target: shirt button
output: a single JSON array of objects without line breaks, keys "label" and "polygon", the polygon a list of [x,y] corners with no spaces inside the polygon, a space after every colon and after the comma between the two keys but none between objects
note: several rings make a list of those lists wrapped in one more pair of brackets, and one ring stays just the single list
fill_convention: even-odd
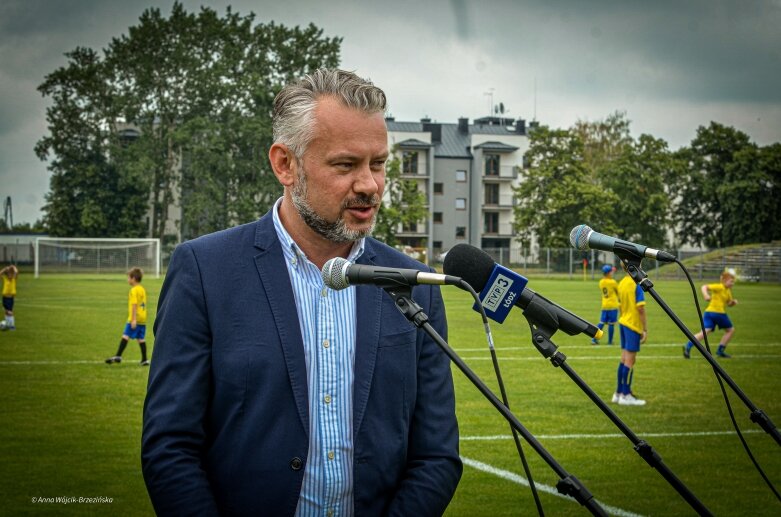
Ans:
[{"label": "shirt button", "polygon": [[328,339],[327,339],[323,341],[323,347],[325,348],[329,348],[330,344]]},{"label": "shirt button", "polygon": [[333,451],[329,451],[327,455],[327,456],[329,460],[333,460],[335,456]]},{"label": "shirt button", "polygon": [[321,296],[323,297],[327,297],[328,291],[327,292],[327,287],[323,287],[322,291],[321,292]]},{"label": "shirt button", "polygon": [[333,509],[329,509],[327,512],[327,517],[333,517],[334,513],[334,511]]},{"label": "shirt button", "polygon": [[324,396],[324,400],[326,404],[330,404],[331,400],[331,396],[327,394]]}]

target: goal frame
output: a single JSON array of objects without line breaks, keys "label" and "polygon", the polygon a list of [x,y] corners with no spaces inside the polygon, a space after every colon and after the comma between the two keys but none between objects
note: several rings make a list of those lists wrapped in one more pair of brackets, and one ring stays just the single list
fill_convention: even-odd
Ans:
[{"label": "goal frame", "polygon": [[46,237],[36,237],[34,247],[34,277],[39,279],[40,271],[40,242],[66,242],[105,243],[152,244],[154,247],[154,272],[155,278],[159,278],[161,269],[161,243],[159,238],[88,238],[74,237],[68,238]]}]

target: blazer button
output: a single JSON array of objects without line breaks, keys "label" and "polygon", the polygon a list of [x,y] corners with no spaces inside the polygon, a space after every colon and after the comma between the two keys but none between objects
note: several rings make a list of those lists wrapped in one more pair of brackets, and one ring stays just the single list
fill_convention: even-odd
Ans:
[{"label": "blazer button", "polygon": [[303,465],[303,461],[298,457],[294,457],[290,462],[290,466],[292,470],[297,471],[301,469]]}]

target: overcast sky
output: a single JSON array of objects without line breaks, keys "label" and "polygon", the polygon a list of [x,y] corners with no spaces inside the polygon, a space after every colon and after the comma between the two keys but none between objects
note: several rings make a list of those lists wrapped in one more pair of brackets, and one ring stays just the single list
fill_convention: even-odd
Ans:
[{"label": "overcast sky", "polygon": [[[369,78],[388,93],[390,114],[398,120],[417,120],[426,115],[439,122],[455,122],[461,115],[472,119],[488,114],[491,101],[505,104],[509,116],[533,120],[555,127],[569,127],[578,120],[599,120],[619,109],[627,112],[634,136],[645,132],[667,141],[673,150],[690,143],[698,127],[715,121],[741,129],[762,146],[781,140],[781,0],[615,1],[557,0],[397,0],[384,2],[335,0],[182,1],[189,12],[207,4],[223,15],[228,4],[241,15],[254,11],[259,21],[296,25],[317,24],[329,36],[342,36],[342,67]],[[36,158],[32,146],[46,133],[45,112],[47,101],[35,90],[47,74],[66,63],[63,54],[80,45],[102,50],[114,36],[126,33],[146,7],[158,6],[167,17],[174,1],[84,0],[1,0],[0,11],[0,199],[12,196],[15,222],[32,222],[40,217],[50,179],[45,164]]]}]

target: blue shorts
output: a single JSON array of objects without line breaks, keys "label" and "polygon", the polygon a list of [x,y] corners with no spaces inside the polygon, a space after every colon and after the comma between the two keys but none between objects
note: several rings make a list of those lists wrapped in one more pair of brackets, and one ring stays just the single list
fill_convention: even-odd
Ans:
[{"label": "blue shorts", "polygon": [[6,311],[13,311],[14,299],[14,297],[4,297],[6,296],[2,297],[2,302],[3,306]]},{"label": "blue shorts", "polygon": [[620,329],[620,337],[621,349],[631,352],[638,352],[640,349],[640,342],[642,335],[623,325],[619,325]]},{"label": "blue shorts", "polygon": [[608,324],[616,323],[618,320],[618,309],[610,309],[608,310],[602,310],[600,322]]},{"label": "blue shorts", "polygon": [[137,324],[135,329],[132,329],[130,323],[127,323],[124,330],[123,335],[127,335],[129,339],[135,339],[141,341],[143,341],[145,338],[146,325]]},{"label": "blue shorts", "polygon": [[731,329],[733,325],[727,314],[723,313],[709,312],[705,312],[703,316],[704,327],[705,329],[714,330],[718,328],[725,330]]}]

